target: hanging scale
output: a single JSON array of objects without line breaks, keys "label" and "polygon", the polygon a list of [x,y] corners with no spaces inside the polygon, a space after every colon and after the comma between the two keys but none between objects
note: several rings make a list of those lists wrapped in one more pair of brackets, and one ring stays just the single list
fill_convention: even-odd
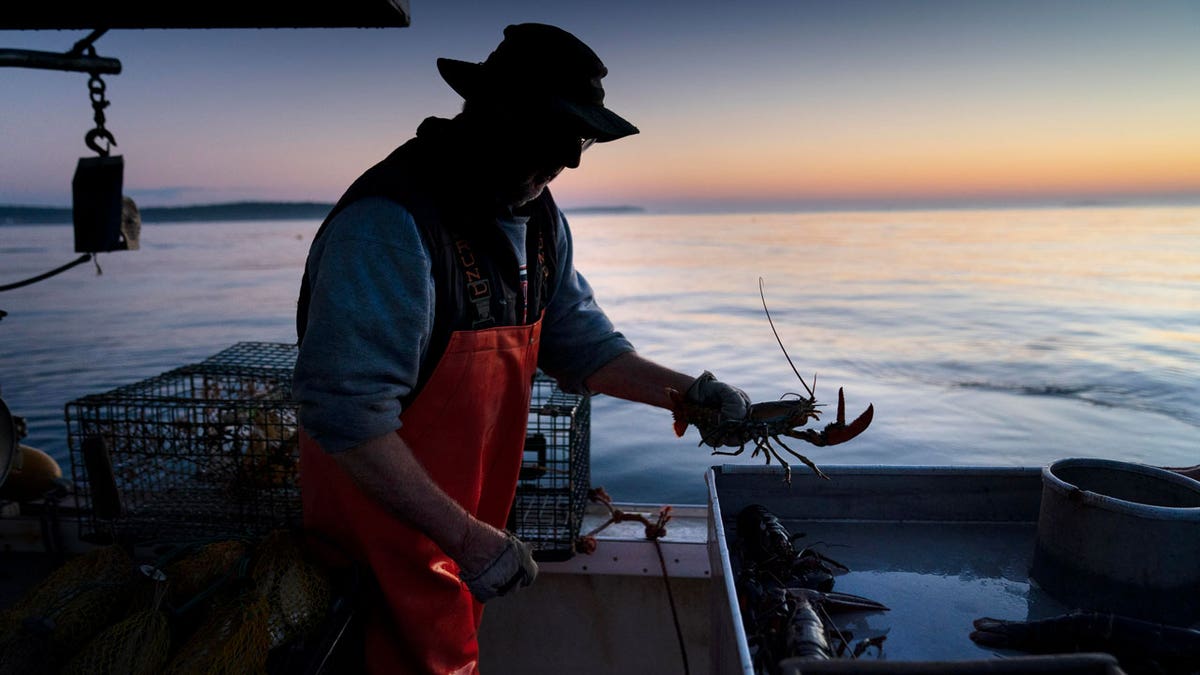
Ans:
[{"label": "hanging scale", "polygon": [[[76,251],[90,253],[137,249],[140,230],[140,220],[136,207],[131,200],[122,196],[123,180],[123,157],[109,154],[117,143],[112,133],[105,126],[105,110],[110,104],[106,96],[106,85],[98,71],[89,72],[88,88],[95,126],[85,134],[85,144],[99,156],[80,158],[73,180],[73,212]],[[95,56],[95,49],[92,43],[99,35],[95,33],[75,46],[75,50],[89,56]]]}]

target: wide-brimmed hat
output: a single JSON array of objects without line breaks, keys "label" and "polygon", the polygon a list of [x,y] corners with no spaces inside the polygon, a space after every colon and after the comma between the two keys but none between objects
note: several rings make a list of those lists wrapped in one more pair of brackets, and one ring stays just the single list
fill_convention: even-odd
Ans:
[{"label": "wide-brimmed hat", "polygon": [[542,101],[553,109],[574,118],[584,126],[583,132],[603,143],[639,132],[635,126],[604,106],[604,91],[600,81],[608,72],[601,60],[587,45],[567,31],[546,24],[527,23],[506,26],[503,40],[484,62],[478,63],[442,58],[437,59],[438,69],[444,80],[466,100],[504,100],[517,98],[532,102]]}]

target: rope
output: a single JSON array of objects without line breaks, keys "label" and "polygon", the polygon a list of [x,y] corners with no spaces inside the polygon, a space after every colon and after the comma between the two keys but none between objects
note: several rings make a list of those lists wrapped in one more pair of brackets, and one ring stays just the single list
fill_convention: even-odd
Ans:
[{"label": "rope", "polygon": [[0,292],[11,290],[29,285],[51,277],[92,259],[91,253],[85,253],[75,260],[57,268],[33,277],[20,281],[4,285],[0,285]]},{"label": "rope", "polygon": [[659,559],[662,572],[662,576],[666,590],[672,614],[673,621],[677,639],[679,645],[683,668],[685,675],[690,675],[690,669],[677,609],[674,599],[664,558],[658,536],[652,539]]},{"label": "rope", "polygon": [[645,527],[644,534],[655,546],[668,599],[681,656],[684,675],[690,675],[690,669],[677,608],[674,598],[664,557],[659,540],[667,534],[665,525],[670,519],[671,506],[663,506],[656,521],[651,522],[646,515],[638,513],[628,513],[613,507],[611,498],[602,486],[589,490],[589,499],[606,507],[611,515],[605,522],[579,538],[576,542],[576,550],[582,553],[591,554],[596,550],[597,544],[595,534],[615,523],[634,521],[643,523]]}]

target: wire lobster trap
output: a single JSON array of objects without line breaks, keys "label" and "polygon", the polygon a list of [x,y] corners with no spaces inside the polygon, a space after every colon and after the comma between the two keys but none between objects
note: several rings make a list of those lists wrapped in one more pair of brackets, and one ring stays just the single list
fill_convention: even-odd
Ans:
[{"label": "wire lobster trap", "polygon": [[574,554],[574,543],[579,534],[590,485],[590,398],[567,393],[559,389],[555,381],[539,371],[534,378],[523,460],[508,528],[533,549],[535,558],[541,561],[560,561],[568,559]]},{"label": "wire lobster trap", "polygon": [[79,512],[81,538],[100,541],[113,537],[135,542],[214,536],[261,535],[273,529],[299,524],[301,513],[298,480],[298,428],[290,384],[297,351],[295,345],[241,342],[203,361],[106,392],[76,399],[66,405],[69,450]]},{"label": "wire lobster trap", "polygon": [[[69,450],[82,539],[101,541],[114,536],[126,541],[143,542],[224,536],[258,536],[278,528],[299,525],[302,512],[298,479],[298,406],[292,397],[291,385],[298,348],[293,344],[241,342],[211,357],[111,391],[79,398],[66,405]],[[508,528],[532,546],[539,561],[569,559],[580,530],[590,482],[590,399],[561,391],[553,379],[539,372],[534,378],[523,460]]]}]

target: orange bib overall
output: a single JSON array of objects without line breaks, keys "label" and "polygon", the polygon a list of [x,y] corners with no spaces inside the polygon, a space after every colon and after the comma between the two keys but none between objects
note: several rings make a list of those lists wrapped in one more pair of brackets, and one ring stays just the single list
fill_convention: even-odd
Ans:
[{"label": "orange bib overall", "polygon": [[[300,475],[305,525],[337,543],[347,555],[369,566],[379,583],[386,606],[370,614],[366,628],[367,671],[376,675],[478,673],[477,634],[483,608],[459,580],[459,567],[428,538],[359,491],[347,474],[307,435],[301,434]],[[402,427],[397,431],[438,486],[476,517],[498,528],[504,528],[514,495],[522,459],[541,322],[532,324],[453,333],[445,351],[424,388],[401,416]]]}]

